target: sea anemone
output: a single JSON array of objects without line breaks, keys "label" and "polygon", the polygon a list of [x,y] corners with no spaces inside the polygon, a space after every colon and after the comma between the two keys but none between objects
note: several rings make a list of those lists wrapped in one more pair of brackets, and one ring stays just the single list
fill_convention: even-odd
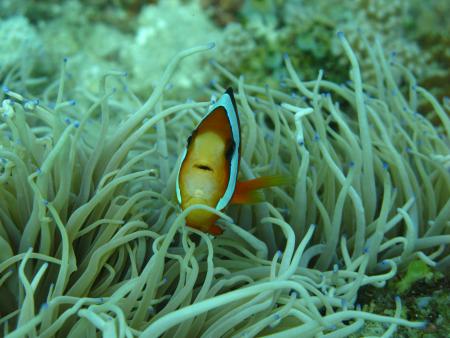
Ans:
[{"label": "sea anemone", "polygon": [[[412,260],[419,259],[431,267],[445,269],[450,263],[448,252],[450,208],[449,146],[450,122],[444,109],[403,66],[387,59],[379,43],[365,43],[373,69],[376,75],[375,83],[362,83],[359,61],[342,33],[337,36],[350,62],[350,80],[342,85],[325,80],[321,71],[315,80],[301,81],[288,56],[283,57],[289,77],[278,89],[249,84],[212,60],[212,65],[234,85],[243,130],[242,177],[249,178],[262,174],[278,173],[293,176],[295,184],[266,191],[266,202],[259,205],[229,208],[226,215],[217,211],[224,234],[215,238],[184,225],[185,216],[201,204],[181,211],[174,198],[177,158],[189,134],[211,102],[174,102],[164,98],[165,87],[180,61],[186,56],[210,49],[212,45],[199,46],[180,53],[171,62],[151,95],[143,104],[132,92],[112,89],[110,83],[123,83],[123,73],[111,72],[102,77],[99,96],[65,86],[66,61],[59,80],[46,89],[41,100],[22,96],[14,69],[6,78],[1,96],[0,153],[0,327],[8,337],[94,336],[100,333],[108,337],[190,337],[315,336],[344,337],[361,329],[367,320],[386,324],[384,337],[392,336],[399,325],[420,328],[426,324],[402,318],[401,298],[395,297],[396,310],[393,316],[363,311],[356,301],[362,286],[370,285],[381,288]],[[226,87],[215,83],[205,91],[214,98],[220,96]],[[68,93],[85,94],[84,100],[73,102]],[[408,92],[403,92],[398,83],[407,83]],[[430,111],[419,111],[425,105]]]}]

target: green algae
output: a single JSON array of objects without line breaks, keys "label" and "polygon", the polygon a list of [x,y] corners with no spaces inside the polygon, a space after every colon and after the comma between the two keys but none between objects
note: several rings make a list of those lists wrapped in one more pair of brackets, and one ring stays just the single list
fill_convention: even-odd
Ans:
[{"label": "green algae", "polygon": [[414,283],[423,279],[429,280],[429,279],[433,278],[433,273],[431,269],[427,264],[420,260],[412,260],[408,265],[406,272],[402,278],[396,284],[396,289],[400,294],[404,293],[410,289]]}]

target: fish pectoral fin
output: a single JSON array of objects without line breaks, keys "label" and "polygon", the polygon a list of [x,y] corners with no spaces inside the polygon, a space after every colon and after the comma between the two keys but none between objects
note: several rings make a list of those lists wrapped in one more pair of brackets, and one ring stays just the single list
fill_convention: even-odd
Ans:
[{"label": "fish pectoral fin", "polygon": [[249,191],[245,191],[235,192],[231,200],[232,205],[233,204],[253,204],[260,203],[264,201],[264,194],[260,191],[253,190]]},{"label": "fish pectoral fin", "polygon": [[288,177],[281,175],[274,175],[270,176],[265,176],[241,182],[237,182],[235,190],[231,203],[236,204],[248,204],[259,203],[264,201],[264,197],[263,193],[257,190],[269,187],[289,184],[293,180]]}]

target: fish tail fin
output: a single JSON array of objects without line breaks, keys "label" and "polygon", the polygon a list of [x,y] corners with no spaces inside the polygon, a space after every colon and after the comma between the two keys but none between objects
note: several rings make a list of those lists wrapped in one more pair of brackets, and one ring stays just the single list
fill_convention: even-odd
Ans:
[{"label": "fish tail fin", "polygon": [[259,203],[264,201],[264,195],[258,190],[269,187],[284,185],[288,184],[292,181],[289,177],[282,175],[273,175],[271,176],[265,176],[257,178],[242,182],[238,182],[236,185],[235,192],[231,201],[231,203],[238,204],[248,204]]}]

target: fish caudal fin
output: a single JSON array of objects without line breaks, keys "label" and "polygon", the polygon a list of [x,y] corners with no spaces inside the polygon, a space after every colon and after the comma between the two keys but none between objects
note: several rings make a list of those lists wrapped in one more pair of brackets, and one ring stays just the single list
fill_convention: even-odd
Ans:
[{"label": "fish caudal fin", "polygon": [[242,182],[237,182],[235,190],[231,203],[236,204],[248,204],[259,203],[264,201],[264,196],[262,192],[258,191],[260,189],[276,186],[285,185],[290,183],[291,179],[285,176],[281,175],[275,175],[271,176],[266,176],[257,178]]}]

